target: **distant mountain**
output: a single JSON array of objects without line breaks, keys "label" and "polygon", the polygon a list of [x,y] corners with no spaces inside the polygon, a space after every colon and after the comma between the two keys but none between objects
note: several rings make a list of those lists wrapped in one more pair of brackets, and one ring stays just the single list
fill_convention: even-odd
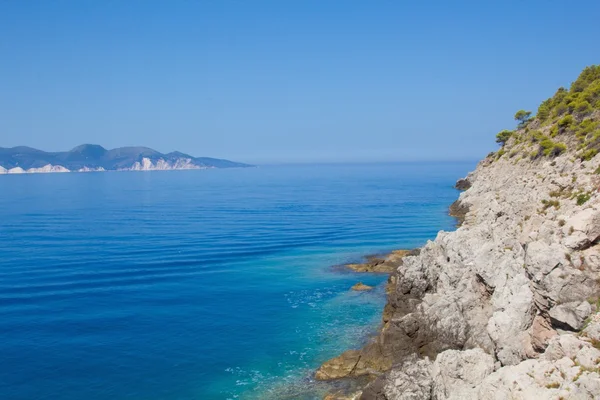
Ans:
[{"label": "distant mountain", "polygon": [[174,152],[163,154],[152,149],[144,147],[124,147],[108,150],[99,145],[85,144],[66,152],[47,152],[24,146],[9,148],[0,148],[0,174],[5,173],[67,172],[107,171],[112,170],[132,170],[139,171],[219,168],[250,167],[250,165],[221,159],[202,157],[195,157],[179,152]]}]

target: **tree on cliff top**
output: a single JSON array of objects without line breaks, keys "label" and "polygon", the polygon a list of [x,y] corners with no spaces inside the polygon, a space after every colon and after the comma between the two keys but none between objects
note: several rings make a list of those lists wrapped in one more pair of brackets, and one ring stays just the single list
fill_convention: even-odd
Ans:
[{"label": "tree on cliff top", "polygon": [[520,110],[515,114],[514,119],[519,122],[519,127],[523,127],[530,119],[532,112],[530,111]]}]

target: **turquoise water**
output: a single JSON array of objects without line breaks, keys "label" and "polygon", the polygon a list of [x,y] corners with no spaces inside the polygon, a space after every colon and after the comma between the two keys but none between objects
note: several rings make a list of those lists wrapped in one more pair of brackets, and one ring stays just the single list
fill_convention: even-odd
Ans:
[{"label": "turquoise water", "polygon": [[[359,347],[378,326],[383,305],[385,276],[349,273],[331,266],[360,259],[362,255],[419,246],[442,229],[453,230],[454,220],[447,215],[447,207],[458,195],[451,185],[473,167],[473,163],[278,166],[247,169],[135,173],[52,174],[0,177],[0,399],[158,399],[247,399],[320,398],[325,387],[313,382],[310,374],[321,362],[349,348]],[[378,286],[374,292],[355,293],[348,290],[357,281]]]}]

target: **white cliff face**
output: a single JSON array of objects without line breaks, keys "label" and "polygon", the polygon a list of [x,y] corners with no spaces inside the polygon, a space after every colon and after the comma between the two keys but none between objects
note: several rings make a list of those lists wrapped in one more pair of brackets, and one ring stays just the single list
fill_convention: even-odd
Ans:
[{"label": "white cliff face", "polygon": [[27,170],[26,169],[26,173],[62,173],[69,172],[71,171],[62,166],[58,165],[53,165],[49,164],[45,166],[40,168],[31,168]]},{"label": "white cliff face", "polygon": [[19,167],[14,167],[16,168],[12,168],[7,171],[8,174],[21,174],[26,173],[26,171]]},{"label": "white cliff face", "polygon": [[148,158],[143,157],[142,162],[137,162],[133,164],[131,168],[125,170],[140,171],[169,170],[197,169],[203,169],[207,167],[205,167],[194,164],[191,159],[187,158],[180,158],[172,163],[160,158],[154,165],[152,161]]},{"label": "white cliff face", "polygon": [[106,171],[103,167],[93,168],[89,168],[91,167],[84,166],[84,167],[79,169],[77,172],[102,172]]},{"label": "white cliff face", "polygon": [[[405,347],[397,346],[398,337],[416,344],[406,352],[419,352],[423,357],[407,366],[408,358],[396,358],[395,367],[382,378],[378,387],[367,388],[362,397],[366,399],[556,399],[561,398],[600,399],[600,315],[596,303],[600,294],[600,177],[600,155],[584,163],[568,152],[558,157],[534,160],[505,156],[498,159],[486,158],[468,178],[472,186],[460,195],[459,203],[468,209],[463,225],[454,232],[440,232],[435,240],[427,243],[418,256],[407,256],[397,272],[397,286],[391,300],[395,302],[394,311],[380,338],[384,349],[391,349],[397,357]],[[407,368],[414,370],[414,374],[406,374]],[[575,333],[587,326],[581,334]]]},{"label": "white cliff face", "polygon": [[53,165],[49,164],[45,166],[38,168],[32,168],[25,170],[20,167],[15,167],[8,170],[0,165],[0,174],[14,174],[37,173],[58,173],[71,172],[63,166],[57,165]]},{"label": "white cliff face", "polygon": [[[172,162],[167,161],[163,159],[159,159],[155,164],[148,158],[143,158],[141,162],[136,162],[129,168],[121,169],[121,171],[145,171],[168,170],[179,170],[202,169],[207,169],[212,167],[201,166],[193,163],[192,159],[188,158],[180,158]],[[35,173],[47,173],[72,172],[65,167],[58,165],[53,165],[49,164],[40,168],[32,168],[25,170],[21,167],[17,167],[9,169],[0,166],[0,174],[12,174]],[[85,166],[75,172],[102,172],[106,171],[103,167],[93,168]]]}]

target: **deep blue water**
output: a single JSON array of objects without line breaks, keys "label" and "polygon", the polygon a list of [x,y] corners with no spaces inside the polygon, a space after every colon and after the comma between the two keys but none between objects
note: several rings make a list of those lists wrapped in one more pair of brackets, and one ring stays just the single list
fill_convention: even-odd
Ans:
[{"label": "deep blue water", "polygon": [[[360,259],[362,255],[395,249],[416,247],[435,237],[438,229],[453,230],[454,220],[447,215],[447,207],[459,195],[452,185],[475,165],[471,163],[283,166],[228,170],[29,175],[0,176],[0,399],[143,400],[258,398],[319,398],[323,387],[310,383],[310,372],[325,360],[361,343],[377,328],[383,305],[385,276],[341,272],[331,266]],[[374,292],[355,293],[348,290],[357,280],[378,286]]]}]

